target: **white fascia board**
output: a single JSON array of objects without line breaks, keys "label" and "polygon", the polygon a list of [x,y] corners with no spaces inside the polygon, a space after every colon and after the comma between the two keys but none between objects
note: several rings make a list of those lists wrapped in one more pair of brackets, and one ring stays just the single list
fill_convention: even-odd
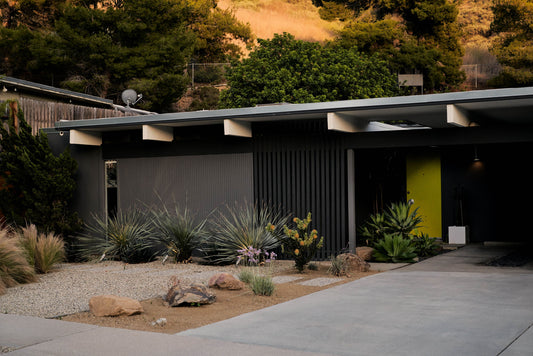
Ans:
[{"label": "white fascia board", "polygon": [[228,119],[224,119],[224,134],[228,136],[232,136],[247,137],[251,139],[252,135],[251,123],[247,122],[237,121]]},{"label": "white fascia board", "polygon": [[174,138],[173,127],[164,126],[148,125],[143,125],[142,128],[143,140],[150,140],[168,142],[172,142]]},{"label": "white fascia board", "polygon": [[360,132],[392,131],[399,130],[405,130],[406,128],[399,127],[394,125],[387,124],[379,122],[371,121],[366,120],[340,113],[331,112],[327,114],[327,119],[328,129],[337,131],[353,133]]},{"label": "white fascia board", "polygon": [[70,138],[69,140],[70,144],[88,145],[93,146],[100,146],[102,143],[102,136],[100,132],[92,132],[76,130],[70,130]]},{"label": "white fascia board", "polygon": [[460,109],[455,105],[451,104],[447,104],[447,123],[450,125],[461,127],[468,127],[471,123],[470,119],[467,116],[465,112]]}]

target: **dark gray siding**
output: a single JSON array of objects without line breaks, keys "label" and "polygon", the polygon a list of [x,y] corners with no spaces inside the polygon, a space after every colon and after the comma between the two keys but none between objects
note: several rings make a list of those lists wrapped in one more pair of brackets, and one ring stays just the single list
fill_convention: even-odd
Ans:
[{"label": "dark gray siding", "polygon": [[233,204],[234,202],[253,201],[253,157],[251,153],[242,153],[238,154],[200,155],[140,158],[124,158],[118,159],[118,180],[119,208],[124,209],[137,204],[152,204],[161,205],[161,200],[166,204],[171,204],[175,202],[182,206],[186,205],[201,216],[207,216],[213,209],[225,204]]}]

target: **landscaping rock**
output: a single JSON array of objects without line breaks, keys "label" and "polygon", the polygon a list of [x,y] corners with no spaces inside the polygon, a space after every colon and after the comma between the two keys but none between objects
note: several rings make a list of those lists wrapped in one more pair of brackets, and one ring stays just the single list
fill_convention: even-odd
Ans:
[{"label": "landscaping rock", "polygon": [[171,287],[166,295],[165,300],[171,307],[183,306],[210,304],[216,301],[216,295],[210,291],[208,287],[202,284],[196,283],[189,285],[181,286],[178,284]]},{"label": "landscaping rock", "polygon": [[144,312],[143,308],[139,301],[130,298],[111,295],[101,295],[93,297],[89,300],[90,311],[96,316],[107,316],[132,315]]},{"label": "landscaping rock", "polygon": [[208,286],[211,287],[216,287],[221,289],[236,290],[240,290],[245,287],[245,283],[237,279],[232,275],[228,273],[221,273],[213,276],[209,279]]},{"label": "landscaping rock", "polygon": [[338,255],[337,259],[338,258],[340,258],[344,260],[346,264],[346,272],[366,272],[370,270],[370,264],[363,260],[362,258],[355,254],[351,253],[343,253],[345,254]]},{"label": "landscaping rock", "polygon": [[365,261],[369,261],[372,259],[372,255],[374,251],[375,250],[371,247],[365,246],[361,247],[357,247],[356,250],[356,255],[363,259]]}]

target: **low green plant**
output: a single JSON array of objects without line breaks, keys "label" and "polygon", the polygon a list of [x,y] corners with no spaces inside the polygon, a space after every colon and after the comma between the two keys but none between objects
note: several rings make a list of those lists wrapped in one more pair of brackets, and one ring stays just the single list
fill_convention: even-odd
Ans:
[{"label": "low green plant", "polygon": [[239,280],[247,284],[251,283],[253,279],[255,276],[254,272],[249,269],[250,268],[245,268],[240,271],[238,275]]},{"label": "low green plant", "polygon": [[376,242],[382,239],[387,231],[387,227],[385,224],[385,214],[375,213],[377,214],[370,215],[366,222],[362,226],[360,230],[358,235],[362,237],[365,243],[369,246],[373,246],[375,242]]},{"label": "low green plant", "polygon": [[[305,219],[300,219],[296,217],[293,220],[293,227],[289,228],[286,224],[283,229],[285,235],[282,240],[282,251],[291,255],[295,262],[296,269],[301,273],[309,262],[314,258],[316,254],[323,246],[323,237],[318,238],[318,233],[316,229],[311,230],[310,225],[312,220],[310,211]],[[272,226],[268,227],[272,230]]]},{"label": "low green plant", "polygon": [[4,289],[20,284],[28,283],[36,281],[34,269],[28,262],[25,257],[23,252],[18,245],[17,239],[11,236],[7,229],[0,229],[0,294],[6,293]]},{"label": "low green plant", "polygon": [[259,207],[249,204],[237,205],[232,207],[226,206],[225,210],[220,211],[211,222],[209,226],[208,232],[203,240],[201,249],[204,253],[209,263],[216,264],[227,264],[236,263],[242,255],[242,251],[252,249],[263,251],[272,251],[280,245],[281,229],[276,227],[267,229],[267,226],[282,226],[288,218],[277,212],[265,205]]},{"label": "low green plant", "polygon": [[53,233],[44,234],[38,232],[36,226],[32,224],[21,229],[17,234],[19,244],[22,249],[29,264],[33,266],[36,272],[42,274],[47,273],[52,269],[55,264],[62,262],[65,258],[65,246],[64,241]]},{"label": "low green plant", "polygon": [[415,248],[412,243],[411,239],[405,238],[398,234],[386,234],[384,238],[378,241],[374,246],[374,250],[373,257],[376,261],[381,262],[404,263],[409,263],[414,262],[414,258],[416,257]]},{"label": "low green plant", "polygon": [[413,238],[412,242],[415,248],[416,254],[420,257],[429,257],[437,255],[442,248],[442,247],[438,242],[436,238],[431,238],[428,234],[422,233],[414,238]]},{"label": "low green plant", "polygon": [[335,276],[341,276],[346,275],[348,266],[347,267],[346,259],[344,259],[338,256],[331,256],[330,258],[330,262],[331,262],[330,266],[327,271]]},{"label": "low green plant", "polygon": [[310,270],[317,271],[318,269],[318,265],[314,263],[309,263],[307,267],[309,271]]},{"label": "low green plant", "polygon": [[136,263],[149,262],[155,257],[154,248],[154,230],[150,220],[145,215],[141,210],[136,208],[125,211],[120,211],[115,216],[102,218],[93,214],[93,223],[86,226],[86,233],[78,237],[78,248],[80,255],[86,259],[97,258],[101,256],[110,259],[119,259],[127,263]]},{"label": "low green plant", "polygon": [[274,293],[275,289],[275,285],[271,277],[269,276],[255,275],[252,279],[250,283],[250,287],[254,294],[264,296],[270,296]]},{"label": "low green plant", "polygon": [[177,262],[183,262],[189,260],[194,250],[198,247],[201,240],[205,225],[205,219],[195,224],[195,217],[187,207],[181,210],[176,205],[173,210],[169,210],[165,205],[162,209],[152,211],[152,223],[155,228],[155,233],[154,237],[155,241],[160,242],[165,247],[162,253],[171,256]]}]

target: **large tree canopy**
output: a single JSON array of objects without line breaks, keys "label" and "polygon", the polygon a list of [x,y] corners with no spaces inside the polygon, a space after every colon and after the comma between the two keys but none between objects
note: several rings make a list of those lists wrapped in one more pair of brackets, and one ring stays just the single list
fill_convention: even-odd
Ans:
[{"label": "large tree canopy", "polygon": [[491,30],[499,35],[494,47],[493,51],[502,66],[502,70],[500,74],[491,81],[491,84],[500,87],[507,87],[526,86],[533,85],[533,1],[527,0],[496,0],[493,6],[494,19],[491,25]]},{"label": "large tree canopy", "polygon": [[390,72],[386,62],[374,56],[361,55],[356,49],[335,46],[331,44],[325,45],[297,40],[290,34],[274,35],[273,40],[259,40],[259,46],[251,53],[249,57],[234,65],[229,71],[227,78],[230,89],[222,93],[221,100],[222,107],[248,107],[260,104],[284,102],[295,103],[316,102],[363,98],[393,96],[398,93],[396,78]]},{"label": "large tree canopy", "polygon": [[354,7],[359,11],[366,9],[372,16],[348,23],[339,33],[338,42],[345,47],[356,47],[365,53],[378,54],[389,61],[392,70],[398,73],[420,73],[424,75],[424,88],[433,91],[447,91],[457,86],[464,81],[464,74],[460,69],[462,61],[463,50],[460,44],[460,32],[456,21],[458,12],[456,5],[448,0],[377,0],[373,1],[351,1],[347,4]]},{"label": "large tree canopy", "polygon": [[[125,0],[98,6],[101,3],[92,3],[88,6],[65,3],[55,6],[49,17],[41,21],[42,27],[35,31],[36,24],[30,25],[20,6],[11,10],[16,15],[4,19],[4,28],[0,29],[0,51],[5,55],[0,58],[0,71],[9,75],[100,96],[115,99],[119,97],[123,89],[132,88],[143,94],[143,101],[138,106],[149,110],[166,111],[186,89],[187,78],[184,73],[187,63],[193,55],[197,61],[225,61],[240,54],[239,42],[248,43],[253,37],[249,27],[238,22],[231,12],[217,8],[214,0]],[[1,12],[6,15],[6,5]],[[13,1],[22,4],[26,2]]]}]

